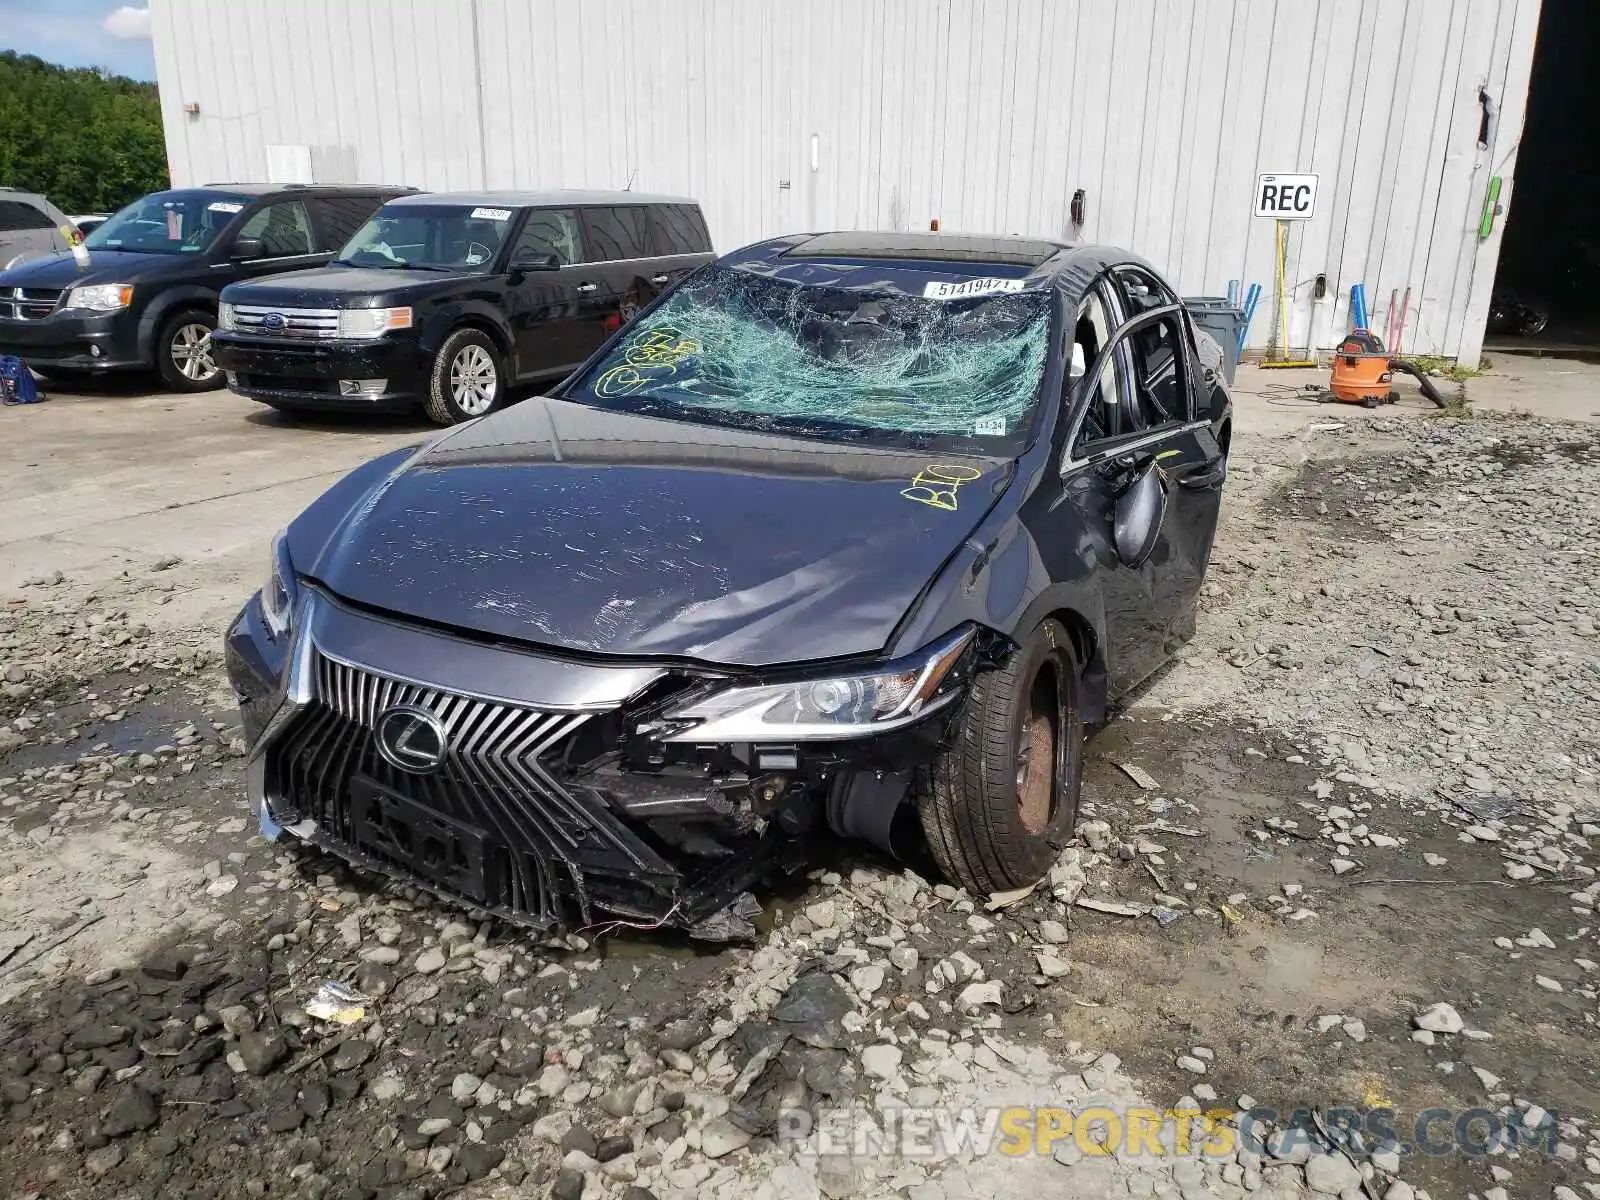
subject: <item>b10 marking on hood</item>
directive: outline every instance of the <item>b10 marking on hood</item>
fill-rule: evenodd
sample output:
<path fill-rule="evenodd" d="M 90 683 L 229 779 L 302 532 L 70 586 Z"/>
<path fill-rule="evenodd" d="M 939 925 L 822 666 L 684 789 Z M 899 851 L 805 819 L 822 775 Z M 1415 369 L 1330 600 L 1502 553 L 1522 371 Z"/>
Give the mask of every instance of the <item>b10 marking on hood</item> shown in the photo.
<path fill-rule="evenodd" d="M 912 479 L 911 485 L 900 492 L 904 498 L 933 507 L 950 511 L 958 511 L 957 494 L 961 485 L 979 479 L 983 473 L 975 468 L 959 464 L 930 464 Z"/>

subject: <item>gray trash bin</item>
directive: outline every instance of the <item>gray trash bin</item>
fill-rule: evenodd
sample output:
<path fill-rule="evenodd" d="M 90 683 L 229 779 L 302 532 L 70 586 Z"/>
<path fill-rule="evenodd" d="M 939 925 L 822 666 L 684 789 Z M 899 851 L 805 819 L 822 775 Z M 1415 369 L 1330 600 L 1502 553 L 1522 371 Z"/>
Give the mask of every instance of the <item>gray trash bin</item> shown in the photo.
<path fill-rule="evenodd" d="M 1220 346 L 1223 352 L 1224 373 L 1229 384 L 1233 383 L 1239 356 L 1239 337 L 1245 323 L 1244 310 L 1231 306 L 1225 297 L 1190 297 L 1182 299 L 1182 303 L 1189 312 L 1196 326 L 1210 335 Z"/>

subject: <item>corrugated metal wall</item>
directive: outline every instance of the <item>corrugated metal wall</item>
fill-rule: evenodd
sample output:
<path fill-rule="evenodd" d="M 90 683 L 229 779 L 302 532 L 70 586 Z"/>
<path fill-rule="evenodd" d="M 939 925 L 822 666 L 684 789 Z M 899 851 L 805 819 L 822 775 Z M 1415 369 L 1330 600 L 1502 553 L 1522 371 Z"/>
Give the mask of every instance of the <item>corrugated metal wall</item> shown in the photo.
<path fill-rule="evenodd" d="M 1391 291 L 1413 288 L 1407 349 L 1477 359 L 1500 234 L 1481 243 L 1475 233 L 1489 176 L 1512 174 L 1541 0 L 581 0 L 279 0 L 268 6 L 217 0 L 156 0 L 152 5 L 158 71 L 174 181 L 259 178 L 294 155 L 368 181 L 406 182 L 425 187 L 624 186 L 699 196 L 720 249 L 797 228 L 915 227 L 1073 235 L 1067 212 L 1074 190 L 1086 191 L 1087 219 L 1077 237 L 1128 246 L 1162 266 L 1184 294 L 1220 294 L 1231 278 L 1267 287 L 1250 341 L 1264 346 L 1271 324 L 1274 223 L 1249 215 L 1258 172 L 1319 172 L 1318 213 L 1290 233 L 1291 341 L 1325 346 L 1345 328 L 1348 285 L 1365 280 L 1381 332 Z M 1496 107 L 1488 149 L 1478 147 L 1481 87 Z M 1337 290 L 1336 307 L 1312 304 L 1312 281 L 1322 272 Z"/>

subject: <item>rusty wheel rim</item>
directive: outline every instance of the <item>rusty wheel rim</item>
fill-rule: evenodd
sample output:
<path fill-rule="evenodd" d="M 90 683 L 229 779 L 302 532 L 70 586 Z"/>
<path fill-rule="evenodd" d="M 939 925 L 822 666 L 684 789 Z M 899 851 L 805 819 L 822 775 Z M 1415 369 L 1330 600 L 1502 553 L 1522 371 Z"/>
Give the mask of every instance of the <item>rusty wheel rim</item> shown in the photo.
<path fill-rule="evenodd" d="M 1051 818 L 1055 791 L 1057 722 L 1058 717 L 1053 674 L 1047 669 L 1041 669 L 1034 679 L 1027 696 L 1027 707 L 1019 732 L 1017 752 L 1016 780 L 1019 816 L 1025 828 L 1034 835 L 1044 835 Z"/>

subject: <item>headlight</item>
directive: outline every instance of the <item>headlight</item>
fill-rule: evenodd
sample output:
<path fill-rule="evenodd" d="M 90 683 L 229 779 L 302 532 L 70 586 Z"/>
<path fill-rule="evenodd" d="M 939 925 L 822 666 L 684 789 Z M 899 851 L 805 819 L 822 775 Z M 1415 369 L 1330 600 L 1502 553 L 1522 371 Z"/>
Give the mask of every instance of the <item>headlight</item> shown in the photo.
<path fill-rule="evenodd" d="M 411 328 L 413 321 L 413 310 L 409 307 L 392 308 L 366 308 L 344 309 L 339 313 L 338 337 L 344 339 L 373 338 L 391 330 Z"/>
<path fill-rule="evenodd" d="M 668 721 L 695 721 L 694 725 L 670 734 L 665 740 L 690 743 L 721 742 L 827 740 L 875 735 L 910 723 L 955 699 L 966 672 L 959 670 L 975 633 L 970 626 L 937 641 L 916 654 L 873 671 L 822 678 L 730 687 L 666 714 Z"/>
<path fill-rule="evenodd" d="M 70 309 L 108 312 L 127 307 L 131 301 L 133 286 L 128 284 L 97 284 L 93 285 L 80 285 L 69 289 L 61 305 L 62 309 Z"/>
<path fill-rule="evenodd" d="M 235 307 L 232 303 L 222 302 L 218 307 L 217 330 L 225 332 L 236 330 L 236 316 Z"/>
<path fill-rule="evenodd" d="M 260 594 L 263 617 L 269 632 L 274 639 L 282 636 L 288 631 L 291 621 L 296 583 L 292 564 L 288 553 L 286 532 L 280 532 L 273 540 L 270 552 L 269 574 Z"/>

